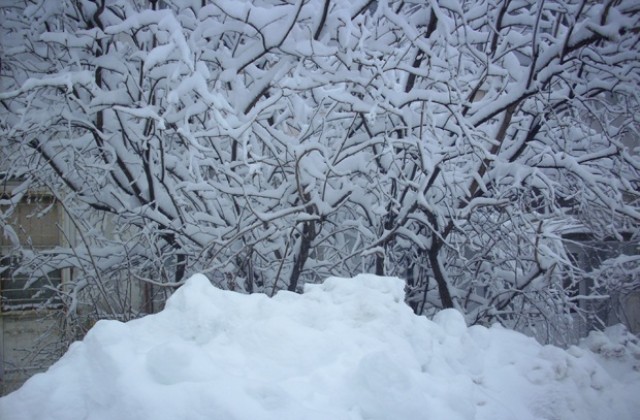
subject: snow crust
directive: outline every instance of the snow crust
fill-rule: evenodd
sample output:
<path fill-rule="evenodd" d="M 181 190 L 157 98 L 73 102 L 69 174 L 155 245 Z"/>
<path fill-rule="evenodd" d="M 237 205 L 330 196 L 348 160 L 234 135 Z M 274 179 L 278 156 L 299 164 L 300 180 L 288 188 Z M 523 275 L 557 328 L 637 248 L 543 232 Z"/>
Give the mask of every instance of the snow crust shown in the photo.
<path fill-rule="evenodd" d="M 492 419 L 634 419 L 640 411 L 640 378 L 637 347 L 628 352 L 624 342 L 613 343 L 605 331 L 587 338 L 584 348 L 574 347 L 567 350 L 538 344 L 534 339 L 500 327 L 467 327 L 461 314 L 454 310 L 442 310 L 432 321 L 414 315 L 404 303 L 403 281 L 363 274 L 352 279 L 330 278 L 321 285 L 307 285 L 303 295 L 280 291 L 273 299 L 260 294 L 246 295 L 215 289 L 203 275 L 195 275 L 172 296 L 163 312 L 130 322 L 99 321 L 82 341 L 74 343 L 63 358 L 45 373 L 34 376 L 22 388 L 0 400 L 0 417 L 4 420 L 35 419 L 93 420 L 130 419 L 324 419 Z M 618 379 L 609 372 L 625 372 Z M 625 334 L 615 329 L 618 339 Z"/>

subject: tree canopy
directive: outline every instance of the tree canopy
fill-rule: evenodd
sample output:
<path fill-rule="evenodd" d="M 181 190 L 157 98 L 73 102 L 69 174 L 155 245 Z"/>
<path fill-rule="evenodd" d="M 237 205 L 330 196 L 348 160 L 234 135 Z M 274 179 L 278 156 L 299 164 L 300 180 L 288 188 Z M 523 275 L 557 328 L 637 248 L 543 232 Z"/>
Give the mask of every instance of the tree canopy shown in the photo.
<path fill-rule="evenodd" d="M 3 230 L 10 237 L 9 210 L 30 188 L 47 188 L 62 204 L 80 239 L 43 256 L 35 252 L 30 262 L 53 268 L 73 267 L 77 275 L 63 297 L 74 306 L 82 290 L 101 294 L 115 314 L 123 309 L 109 291 L 128 280 L 172 288 L 180 285 L 191 272 L 203 272 L 220 287 L 249 292 L 298 291 L 304 282 L 317 282 L 329 275 L 349 276 L 362 271 L 407 278 L 407 301 L 418 314 L 445 307 L 458 307 L 471 323 L 545 316 L 575 304 L 566 288 L 582 273 L 562 244 L 565 230 L 586 231 L 600 238 L 628 233 L 637 239 L 640 216 L 640 159 L 638 155 L 640 71 L 640 6 L 636 1 L 518 0 L 452 1 L 237 0 L 187 1 L 75 0 L 56 2 L 31 0 L 3 6 L 0 134 L 1 162 L 5 181 L 17 185 L 3 200 Z M 637 260 L 624 268 L 638 283 Z M 23 244 L 14 244 L 25 256 L 31 253 Z"/>

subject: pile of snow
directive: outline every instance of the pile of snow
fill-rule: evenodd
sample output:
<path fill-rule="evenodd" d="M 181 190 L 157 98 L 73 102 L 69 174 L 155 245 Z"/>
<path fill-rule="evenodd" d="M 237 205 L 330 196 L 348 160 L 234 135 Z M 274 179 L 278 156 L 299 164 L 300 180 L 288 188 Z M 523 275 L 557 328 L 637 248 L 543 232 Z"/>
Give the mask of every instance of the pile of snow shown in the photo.
<path fill-rule="evenodd" d="M 100 321 L 81 342 L 74 343 L 65 356 L 45 373 L 34 376 L 20 389 L 0 400 L 0 417 L 4 420 L 33 419 L 122 419 L 238 419 L 317 420 L 358 419 L 506 419 L 637 419 L 640 412 L 640 374 L 628 365 L 624 380 L 612 377 L 596 358 L 603 356 L 611 363 L 626 350 L 618 349 L 613 358 L 602 350 L 614 345 L 606 335 L 590 337 L 586 345 L 603 351 L 600 356 L 575 346 L 567 351 L 551 346 L 542 346 L 529 337 L 498 327 L 467 327 L 460 313 L 445 309 L 432 321 L 414 315 L 403 302 L 403 283 L 397 279 L 362 275 L 352 279 L 331 278 L 321 285 L 309 285 L 302 295 L 284 292 L 271 299 L 261 295 L 243 295 L 214 288 L 204 276 L 196 275 L 174 294 L 163 312 L 130 322 Z"/>
<path fill-rule="evenodd" d="M 581 341 L 580 346 L 587 349 L 595 354 L 596 358 L 605 368 L 611 376 L 621 381 L 631 383 L 636 380 L 640 369 L 640 339 L 630 333 L 621 323 L 607 328 L 602 332 L 598 331 L 592 331 L 589 336 Z M 636 389 L 636 398 L 640 397 L 640 392 Z"/>

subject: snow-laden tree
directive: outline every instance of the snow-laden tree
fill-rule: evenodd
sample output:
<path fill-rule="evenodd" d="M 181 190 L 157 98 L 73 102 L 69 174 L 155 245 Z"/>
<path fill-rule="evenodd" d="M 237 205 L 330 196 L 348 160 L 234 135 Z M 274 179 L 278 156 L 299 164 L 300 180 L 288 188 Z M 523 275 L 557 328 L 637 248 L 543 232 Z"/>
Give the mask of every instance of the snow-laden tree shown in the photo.
<path fill-rule="evenodd" d="M 60 291 L 73 306 L 81 290 L 99 295 L 112 315 L 123 312 L 125 304 L 109 291 L 131 280 L 174 288 L 190 273 L 201 270 L 222 287 L 251 292 L 298 291 L 303 282 L 318 281 L 330 274 L 350 275 L 363 271 L 407 277 L 408 302 L 419 314 L 454 305 L 464 311 L 471 322 L 546 316 L 572 306 L 566 287 L 580 273 L 562 245 L 562 230 L 571 226 L 605 237 L 625 231 L 636 235 L 640 216 L 638 188 L 640 165 L 637 148 L 640 71 L 640 7 L 633 1 L 383 1 L 310 0 L 196 1 L 33 1 L 3 7 L 0 140 L 4 178 L 17 186 L 3 200 L 4 235 L 13 237 L 7 218 L 21 194 L 37 186 L 47 188 L 62 203 L 80 238 L 71 246 L 39 257 L 17 242 L 16 250 L 31 256 L 32 266 L 73 267 L 77 276 Z"/>

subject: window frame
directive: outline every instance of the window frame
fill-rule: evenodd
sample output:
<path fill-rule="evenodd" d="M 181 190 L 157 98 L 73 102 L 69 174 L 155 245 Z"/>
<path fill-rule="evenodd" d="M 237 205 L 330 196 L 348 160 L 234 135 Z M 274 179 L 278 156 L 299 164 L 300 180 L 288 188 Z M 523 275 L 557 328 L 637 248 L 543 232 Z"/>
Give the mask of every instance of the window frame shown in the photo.
<path fill-rule="evenodd" d="M 15 274 L 16 269 L 9 268 L 0 272 L 0 314 L 20 314 L 31 311 L 42 310 L 56 310 L 62 308 L 62 301 L 58 298 L 55 290 L 43 287 L 47 285 L 60 289 L 68 282 L 69 269 L 63 268 L 48 271 L 43 275 L 36 278 L 29 274 Z M 55 240 L 45 244 L 34 243 L 32 234 L 22 226 L 18 227 L 12 223 L 8 223 L 13 229 L 21 246 L 17 247 L 2 232 L 0 240 L 0 258 L 10 258 L 18 266 L 23 257 L 22 250 L 29 250 L 35 253 L 53 249 L 64 245 L 67 241 L 68 228 L 62 205 L 50 191 L 39 189 L 30 189 L 23 194 L 13 206 L 36 203 L 45 201 L 41 208 L 28 209 L 29 217 L 36 217 L 40 211 L 45 218 L 52 210 L 55 223 L 50 227 L 57 230 Z M 12 199 L 17 182 L 5 184 L 0 190 L 0 198 L 5 199 Z M 8 298 L 7 291 L 14 296 Z M 3 205 L 6 209 L 9 205 Z"/>

